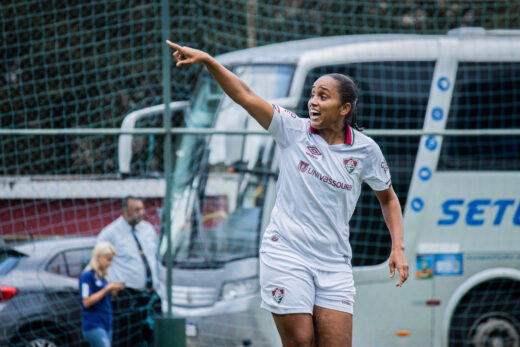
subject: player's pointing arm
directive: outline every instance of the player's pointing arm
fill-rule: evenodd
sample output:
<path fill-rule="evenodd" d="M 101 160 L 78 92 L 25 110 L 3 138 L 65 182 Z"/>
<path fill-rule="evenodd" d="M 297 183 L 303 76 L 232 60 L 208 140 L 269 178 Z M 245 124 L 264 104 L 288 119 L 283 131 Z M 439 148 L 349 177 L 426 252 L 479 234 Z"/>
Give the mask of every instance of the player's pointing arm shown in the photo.
<path fill-rule="evenodd" d="M 214 78 L 228 96 L 234 101 L 241 106 L 265 129 L 269 128 L 273 114 L 273 107 L 266 101 L 257 95 L 240 79 L 234 74 L 223 66 L 215 59 L 205 52 L 184 46 L 180 46 L 168 40 L 165 42 L 176 50 L 173 55 L 177 63 L 176 66 L 187 66 L 199 63 L 203 63 Z"/>

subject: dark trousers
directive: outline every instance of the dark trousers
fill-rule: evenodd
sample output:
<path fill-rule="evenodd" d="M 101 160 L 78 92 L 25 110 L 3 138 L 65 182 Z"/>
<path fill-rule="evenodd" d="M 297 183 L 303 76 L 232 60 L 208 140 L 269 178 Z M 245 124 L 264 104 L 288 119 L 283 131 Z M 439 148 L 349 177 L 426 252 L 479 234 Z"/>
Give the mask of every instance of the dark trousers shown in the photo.
<path fill-rule="evenodd" d="M 155 317 L 161 314 L 161 302 L 159 296 L 154 292 L 138 291 L 130 288 L 126 288 L 118 293 L 112 304 L 113 308 L 113 342 L 112 346 L 116 347 L 141 346 L 153 346 L 153 325 Z"/>

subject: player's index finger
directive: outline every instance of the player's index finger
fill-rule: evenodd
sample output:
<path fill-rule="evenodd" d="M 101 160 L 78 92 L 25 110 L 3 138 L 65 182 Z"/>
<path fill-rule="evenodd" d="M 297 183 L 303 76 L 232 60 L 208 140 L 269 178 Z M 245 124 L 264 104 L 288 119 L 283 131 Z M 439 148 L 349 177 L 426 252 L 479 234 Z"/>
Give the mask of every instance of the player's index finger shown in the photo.
<path fill-rule="evenodd" d="M 178 50 L 182 47 L 168 40 L 166 40 L 166 44 L 167 44 L 173 48 L 177 50 Z"/>

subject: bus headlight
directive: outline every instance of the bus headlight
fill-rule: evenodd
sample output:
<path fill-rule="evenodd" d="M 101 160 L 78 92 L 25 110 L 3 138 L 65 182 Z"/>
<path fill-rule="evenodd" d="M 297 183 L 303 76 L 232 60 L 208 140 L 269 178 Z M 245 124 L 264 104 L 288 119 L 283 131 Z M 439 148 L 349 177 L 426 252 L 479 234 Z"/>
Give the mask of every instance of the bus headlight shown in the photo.
<path fill-rule="evenodd" d="M 259 292 L 259 281 L 257 276 L 252 278 L 243 279 L 232 281 L 224 282 L 222 286 L 221 293 L 221 300 L 230 300 L 239 297 Z"/>

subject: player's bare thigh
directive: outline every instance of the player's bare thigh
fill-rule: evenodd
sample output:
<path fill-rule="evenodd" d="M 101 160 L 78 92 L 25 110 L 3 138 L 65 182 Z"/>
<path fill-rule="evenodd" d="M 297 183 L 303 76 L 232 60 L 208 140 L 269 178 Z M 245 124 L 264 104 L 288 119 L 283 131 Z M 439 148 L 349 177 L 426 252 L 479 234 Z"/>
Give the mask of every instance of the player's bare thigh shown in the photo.
<path fill-rule="evenodd" d="M 282 341 L 283 347 L 311 347 L 315 346 L 314 341 L 314 334 L 313 317 L 309 314 L 305 313 L 287 314 L 278 314 L 272 313 L 273 318 Z"/>
<path fill-rule="evenodd" d="M 352 329 L 353 315 L 349 313 L 339 311 L 325 308 L 318 306 L 314 306 L 313 319 L 315 338 L 315 345 L 318 347 L 352 347 Z"/>
<path fill-rule="evenodd" d="M 335 347 L 348 347 L 352 346 L 352 327 L 353 315 L 348 313 L 316 306 L 314 306 L 314 311 L 313 316 L 306 314 L 283 314 L 285 315 L 272 314 L 284 347 L 300 346 Z"/>

